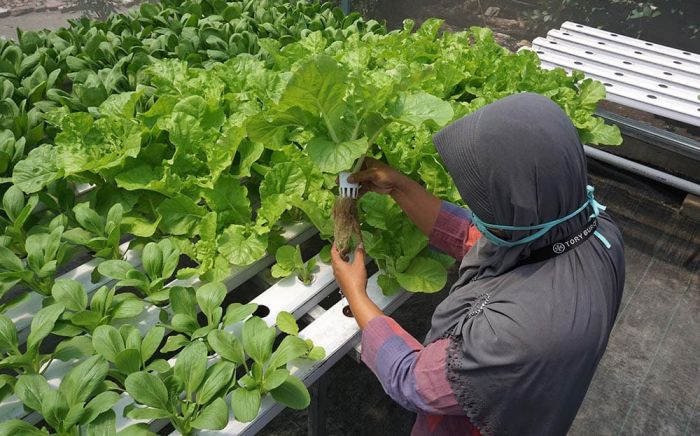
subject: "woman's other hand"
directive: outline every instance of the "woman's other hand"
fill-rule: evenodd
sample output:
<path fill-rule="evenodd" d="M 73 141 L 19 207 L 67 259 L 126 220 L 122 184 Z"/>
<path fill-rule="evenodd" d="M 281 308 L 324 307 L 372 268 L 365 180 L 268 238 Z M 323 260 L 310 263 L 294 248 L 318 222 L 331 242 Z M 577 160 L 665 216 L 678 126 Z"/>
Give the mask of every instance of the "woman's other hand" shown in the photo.
<path fill-rule="evenodd" d="M 361 184 L 361 194 L 368 192 L 374 192 L 382 194 L 387 194 L 391 195 L 399 186 L 403 175 L 391 167 L 377 160 L 367 157 L 364 162 L 363 169 L 351 175 L 347 180 L 351 183 L 357 183 Z"/>
<path fill-rule="evenodd" d="M 336 280 L 343 293 L 349 298 L 352 296 L 360 294 L 366 294 L 367 274 L 364 258 L 364 249 L 360 244 L 355 251 L 353 262 L 346 262 L 334 244 L 331 250 L 332 265 Z"/>

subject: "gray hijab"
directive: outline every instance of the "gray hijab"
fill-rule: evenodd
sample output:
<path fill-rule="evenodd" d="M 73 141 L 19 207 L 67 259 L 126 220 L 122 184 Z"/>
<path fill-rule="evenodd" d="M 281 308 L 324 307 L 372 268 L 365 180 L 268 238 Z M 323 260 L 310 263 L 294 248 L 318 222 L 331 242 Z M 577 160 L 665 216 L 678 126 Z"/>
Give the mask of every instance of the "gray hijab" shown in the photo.
<path fill-rule="evenodd" d="M 449 295 L 436 309 L 426 343 L 449 336 L 447 376 L 452 388 L 471 421 L 485 435 L 564 435 L 571 425 L 604 350 L 617 313 L 624 283 L 624 261 L 621 234 L 605 212 L 598 217 L 598 229 L 611 245 L 609 249 L 594 236 L 570 252 L 536 263 L 522 264 L 533 250 L 563 239 L 585 226 L 592 211 L 588 209 L 530 243 L 510 248 L 497 246 L 484 237 L 463 257 L 458 278 Z M 462 197 L 474 214 L 486 223 L 516 226 L 533 226 L 564 217 L 585 203 L 587 181 L 585 159 L 577 131 L 563 111 L 548 98 L 534 94 L 522 93 L 499 100 L 453 123 L 435 135 L 434 142 Z M 517 240 L 529 235 L 532 231 L 508 231 L 505 239 Z"/>

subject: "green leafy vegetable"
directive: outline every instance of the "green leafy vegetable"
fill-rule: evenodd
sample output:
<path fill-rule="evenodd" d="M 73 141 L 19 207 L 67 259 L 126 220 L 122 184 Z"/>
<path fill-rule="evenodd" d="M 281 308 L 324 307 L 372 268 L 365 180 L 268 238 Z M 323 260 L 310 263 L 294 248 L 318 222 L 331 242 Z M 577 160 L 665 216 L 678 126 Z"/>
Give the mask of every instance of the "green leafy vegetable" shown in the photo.
<path fill-rule="evenodd" d="M 277 249 L 276 258 L 277 263 L 271 269 L 272 276 L 277 278 L 295 274 L 300 281 L 306 285 L 308 285 L 312 282 L 313 276 L 312 274 L 316 266 L 316 259 L 312 258 L 306 263 L 303 262 L 299 246 L 293 247 L 285 245 Z"/>

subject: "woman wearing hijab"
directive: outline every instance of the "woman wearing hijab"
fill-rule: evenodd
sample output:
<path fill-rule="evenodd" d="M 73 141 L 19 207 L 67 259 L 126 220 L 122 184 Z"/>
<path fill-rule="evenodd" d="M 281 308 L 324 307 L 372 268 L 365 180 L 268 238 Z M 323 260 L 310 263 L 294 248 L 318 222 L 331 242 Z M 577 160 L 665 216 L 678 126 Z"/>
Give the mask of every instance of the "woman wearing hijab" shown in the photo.
<path fill-rule="evenodd" d="M 362 331 L 362 358 L 379 379 L 387 393 L 403 407 L 418 414 L 412 435 L 564 435 L 569 430 L 605 348 L 617 313 L 624 284 L 623 242 L 618 228 L 593 196 L 593 189 L 587 185 L 585 158 L 576 130 L 564 112 L 547 97 L 524 93 L 501 99 L 453 123 L 435 135 L 433 142 L 470 211 L 438 199 L 411 179 L 374 160 L 353 178 L 367 190 L 391 195 L 409 217 L 430 239 L 431 245 L 460 260 L 459 276 L 448 297 L 436 308 L 424 345 L 412 337 L 366 297 L 367 277 L 360 246 L 352 263 L 345 262 L 336 250 L 332 251 L 335 276 Z"/>

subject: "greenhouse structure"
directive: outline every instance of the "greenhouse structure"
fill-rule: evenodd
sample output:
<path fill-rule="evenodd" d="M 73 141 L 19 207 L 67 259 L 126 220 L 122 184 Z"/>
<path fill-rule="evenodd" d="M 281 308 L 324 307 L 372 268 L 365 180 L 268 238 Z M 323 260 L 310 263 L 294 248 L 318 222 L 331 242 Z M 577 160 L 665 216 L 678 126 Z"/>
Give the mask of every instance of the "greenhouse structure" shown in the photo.
<path fill-rule="evenodd" d="M 0 436 L 185 435 L 700 435 L 700 3 L 695 0 L 344 0 L 327 2 L 296 0 L 0 0 Z"/>

